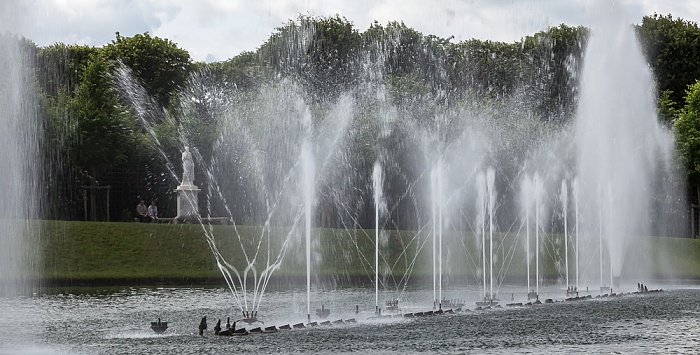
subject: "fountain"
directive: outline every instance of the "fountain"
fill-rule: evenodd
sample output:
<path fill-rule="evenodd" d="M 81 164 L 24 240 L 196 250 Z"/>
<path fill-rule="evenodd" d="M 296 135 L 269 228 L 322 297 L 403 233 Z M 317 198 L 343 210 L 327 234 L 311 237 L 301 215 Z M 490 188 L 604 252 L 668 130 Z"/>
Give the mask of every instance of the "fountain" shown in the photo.
<path fill-rule="evenodd" d="M 375 283 L 375 309 L 378 314 L 379 311 L 379 235 L 380 231 L 379 226 L 380 208 L 382 201 L 382 189 L 383 179 L 382 174 L 381 165 L 378 161 L 374 164 L 372 177 L 374 196 L 375 218 L 375 257 L 374 261 L 375 275 L 374 285 Z"/>
<path fill-rule="evenodd" d="M 573 183 L 573 195 L 575 202 L 575 215 L 576 219 L 575 224 L 575 234 L 576 238 L 575 247 L 575 263 L 576 281 L 575 288 L 577 291 L 580 286 L 579 274 L 580 275 L 579 267 L 580 263 L 579 258 L 579 248 L 580 244 L 579 243 L 580 239 L 579 234 L 579 200 L 578 181 L 576 178 Z"/>
<path fill-rule="evenodd" d="M 608 254 L 612 277 L 620 277 L 626 262 L 625 254 L 634 241 L 649 235 L 652 230 L 648 218 L 652 209 L 652 197 L 655 172 L 659 166 L 667 166 L 672 140 L 671 135 L 660 126 L 656 117 L 654 82 L 651 72 L 642 54 L 633 30 L 626 22 L 618 20 L 623 17 L 618 7 L 612 7 L 596 14 L 600 20 L 592 29 L 585 54 L 575 131 L 577 184 L 576 191 L 578 238 L 599 237 L 599 256 L 602 260 L 603 246 Z M 581 249 L 581 260 L 588 260 L 593 256 L 591 250 Z M 603 283 L 602 261 L 600 261 L 601 287 Z"/>
<path fill-rule="evenodd" d="M 335 149 L 342 145 L 353 102 L 348 96 L 341 96 L 335 105 L 329 105 L 326 118 L 320 126 L 313 124 L 310 109 L 298 87 L 290 82 L 283 82 L 264 87 L 244 104 L 238 103 L 237 92 L 228 92 L 234 105 L 219 111 L 220 135 L 212 147 L 196 147 L 195 152 L 203 149 L 211 152 L 212 156 L 208 162 L 195 153 L 195 162 L 203 168 L 205 180 L 199 183 L 206 193 L 206 207 L 202 214 L 202 227 L 216 262 L 232 294 L 237 309 L 244 314 L 255 314 L 256 322 L 259 308 L 273 274 L 284 265 L 297 270 L 305 270 L 306 288 L 306 317 L 309 322 L 312 314 L 311 295 L 313 246 L 312 233 L 317 190 L 327 182 L 318 181 L 331 176 L 332 163 L 337 157 Z M 197 135 L 193 130 L 197 123 L 187 121 L 199 119 L 186 113 L 202 103 L 194 92 L 213 90 L 217 87 L 209 87 L 201 76 L 194 76 L 182 96 L 180 113 L 156 118 L 172 122 L 180 131 L 183 146 L 192 145 L 188 138 Z M 154 136 L 154 149 L 169 161 L 154 134 L 152 116 L 157 111 L 127 68 L 121 67 L 118 76 L 123 95 L 138 108 L 142 123 Z M 216 210 L 226 212 L 233 227 L 233 235 L 218 235 L 208 224 Z M 256 240 L 243 240 L 241 229 L 250 228 L 242 224 L 251 222 L 236 220 L 242 212 L 259 222 Z M 219 245 L 221 239 L 228 239 L 236 242 L 242 250 L 244 259 L 231 261 Z M 302 244 L 301 254 L 305 255 L 305 267 L 284 256 L 291 252 L 296 253 Z M 235 170 L 241 178 L 229 179 L 228 174 Z M 244 201 L 237 196 L 246 196 Z"/>
<path fill-rule="evenodd" d="M 442 279 L 443 269 L 443 242 L 442 238 L 443 234 L 443 217 L 444 209 L 443 188 L 444 181 L 443 172 L 443 157 L 439 156 L 431 172 L 432 227 L 433 257 L 433 293 L 434 307 L 442 309 L 441 301 L 442 299 L 442 287 L 443 283 Z"/>
<path fill-rule="evenodd" d="M 569 243 L 568 220 L 568 187 L 567 180 L 563 178 L 561 186 L 560 199 L 562 206 L 562 214 L 564 222 L 564 237 L 565 267 L 566 289 L 566 296 L 578 296 L 578 291 L 577 286 L 573 286 L 570 284 L 569 271 Z"/>
<path fill-rule="evenodd" d="M 488 168 L 484 179 L 481 174 L 477 179 L 478 183 L 484 181 L 484 185 L 479 185 L 479 204 L 483 209 L 479 216 L 483 217 L 482 228 L 482 266 L 484 271 L 483 282 L 483 300 L 476 303 L 478 307 L 488 307 L 497 305 L 498 301 L 494 292 L 493 261 L 494 255 L 493 251 L 494 213 L 496 193 L 494 188 L 495 178 L 495 172 L 493 168 Z M 486 250 L 485 227 L 487 214 L 488 215 L 489 235 L 488 243 L 489 247 L 488 267 L 489 273 L 488 291 L 487 293 L 486 272 Z"/>
<path fill-rule="evenodd" d="M 400 204 L 411 198 L 414 256 L 401 255 L 407 266 L 399 283 L 404 287 L 428 237 L 432 245 L 432 296 L 435 308 L 442 308 L 444 276 L 452 266 L 442 248 L 453 242 L 452 231 L 471 231 L 481 256 L 481 267 L 472 259 L 473 272 L 480 274 L 484 301 L 493 302 L 504 272 L 493 269 L 500 249 L 500 267 L 505 269 L 513 256 L 502 243 L 494 246 L 497 223 L 506 226 L 524 220 L 528 299 L 539 298 L 542 256 L 558 257 L 551 239 L 562 229 L 547 218 L 557 194 L 562 207 L 564 251 L 562 264 L 567 290 L 592 282 L 590 260 L 597 255 L 603 287 L 603 254 L 607 252 L 612 284 L 621 274 L 626 240 L 631 234 L 645 235 L 645 230 L 627 227 L 645 224 L 623 220 L 649 215 L 649 201 L 624 213 L 620 202 L 630 200 L 629 186 L 618 187 L 630 178 L 637 191 L 647 191 L 645 178 L 629 177 L 628 170 L 653 171 L 652 158 L 667 146 L 666 136 L 656 124 L 647 124 L 647 138 L 659 138 L 648 150 L 642 163 L 631 153 L 617 153 L 603 159 L 607 149 L 633 152 L 629 137 L 624 137 L 624 125 L 608 118 L 606 132 L 597 132 L 601 125 L 587 122 L 601 116 L 600 107 L 609 107 L 605 114 L 625 115 L 621 108 L 596 100 L 610 98 L 591 91 L 608 75 L 599 73 L 611 69 L 597 61 L 617 59 L 607 55 L 586 55 L 581 90 L 581 99 L 575 126 L 559 128 L 562 134 L 549 135 L 546 125 L 514 101 L 513 108 L 466 101 L 445 105 L 439 89 L 433 98 L 420 97 L 427 110 L 415 110 L 414 103 L 389 101 L 379 67 L 389 54 L 380 52 L 375 62 L 363 63 L 365 92 L 340 97 L 334 102 L 309 103 L 307 89 L 289 79 L 281 79 L 251 92 L 231 91 L 218 120 L 223 127 L 210 161 L 198 161 L 205 169 L 207 200 L 218 200 L 236 226 L 235 216 L 243 210 L 262 226 L 260 238 L 243 264 L 232 266 L 217 248 L 217 238 L 237 238 L 243 247 L 238 231 L 232 236 L 217 236 L 206 230 L 213 253 L 241 310 L 257 311 L 272 273 L 281 268 L 287 254 L 296 253 L 299 240 L 304 240 L 306 260 L 306 316 L 310 322 L 312 267 L 314 254 L 311 230 L 317 210 L 337 210 L 341 227 L 359 252 L 359 238 L 372 238 L 356 231 L 363 214 L 365 197 L 374 196 L 374 258 L 360 256 L 363 266 L 373 270 L 376 311 L 379 307 L 380 286 L 386 283 L 379 273 L 392 274 L 394 269 L 380 248 L 384 228 L 398 222 Z M 371 180 L 354 176 L 359 165 L 348 158 L 356 147 L 346 143 L 348 131 L 365 131 L 376 129 Z M 568 206 L 571 186 L 575 211 L 575 285 L 570 281 Z M 396 154 L 388 144 L 398 137 L 423 149 L 423 162 L 414 162 Z M 419 167 L 414 180 L 406 179 L 401 187 L 382 185 L 408 170 L 412 163 Z M 518 190 L 511 182 L 520 180 L 524 217 L 510 216 Z M 587 53 L 600 50 L 598 31 L 594 29 Z M 531 290 L 531 234 L 534 227 L 534 286 Z M 187 92 L 182 95 L 183 111 L 196 104 Z M 248 276 L 253 276 L 252 305 L 248 305 Z M 272 236 L 274 226 L 289 226 L 281 236 Z M 406 130 L 399 129 L 394 120 L 405 115 Z M 653 112 L 647 103 L 633 115 L 655 117 L 637 112 Z M 189 87 L 208 87 L 195 76 Z M 334 202 L 331 208 L 316 206 L 320 199 Z M 467 258 L 471 258 L 470 243 L 462 242 Z M 299 36 L 297 45 L 307 45 L 308 35 Z M 190 133 L 181 125 L 184 147 Z M 623 172 L 609 170 L 611 166 L 630 166 Z M 246 196 L 247 206 L 236 201 L 234 196 Z M 240 177 L 231 181 L 226 177 L 233 170 Z M 377 123 L 358 120 L 359 116 L 373 118 Z M 609 191 L 595 199 L 601 186 Z M 619 38 L 626 42 L 636 42 L 625 35 Z M 565 176 L 576 176 L 570 186 Z M 403 145 L 399 147 L 409 152 L 413 148 Z M 519 176 L 528 169 L 531 176 Z M 263 265 L 255 265 L 265 256 Z"/>
<path fill-rule="evenodd" d="M 3 202 L 0 208 L 0 225 L 2 229 L 0 236 L 0 296 L 25 294 L 36 286 L 34 283 L 41 260 L 40 249 L 36 237 L 40 224 L 30 222 L 39 215 L 39 201 L 44 185 L 41 181 L 41 157 L 39 151 L 42 134 L 40 121 L 36 109 L 36 98 L 30 49 L 24 39 L 5 32 L 17 29 L 12 27 L 22 25 L 21 20 L 8 18 L 7 22 L 0 22 L 0 102 L 0 146 L 2 150 L 0 157 L 0 165 L 3 169 L 3 176 L 0 180 L 0 198 Z M 15 6 L 9 4 L 0 8 L 12 14 Z"/>
<path fill-rule="evenodd" d="M 222 128 L 208 161 L 195 155 L 206 174 L 201 184 L 208 204 L 204 216 L 225 209 L 236 230 L 232 235 L 222 236 L 203 226 L 214 256 L 240 311 L 257 312 L 272 274 L 293 261 L 286 256 L 302 252 L 306 257 L 306 317 L 311 322 L 311 291 L 313 259 L 328 256 L 315 253 L 312 232 L 317 214 L 331 211 L 340 215 L 340 228 L 350 237 L 359 252 L 358 236 L 372 238 L 356 231 L 373 195 L 374 215 L 374 258 L 359 256 L 364 267 L 374 270 L 375 308 L 378 312 L 381 285 L 380 272 L 394 273 L 387 256 L 382 253 L 380 240 L 387 227 L 397 223 L 401 203 L 411 204 L 414 256 L 401 255 L 407 266 L 399 283 L 404 287 L 428 238 L 432 244 L 432 296 L 435 308 L 442 308 L 444 275 L 455 268 L 449 261 L 453 232 L 474 236 L 476 247 L 481 253 L 481 268 L 474 257 L 468 270 L 481 275 L 484 302 L 494 303 L 503 271 L 494 270 L 496 258 L 503 270 L 514 256 L 494 240 L 499 228 L 524 221 L 528 299 L 538 299 L 542 279 L 540 258 L 549 251 L 551 258 L 558 258 L 546 243 L 562 229 L 546 218 L 558 193 L 561 202 L 563 223 L 563 269 L 567 290 L 593 282 L 590 261 L 598 257 L 601 288 L 603 284 L 603 253 L 607 253 L 612 285 L 621 275 L 628 236 L 649 234 L 643 218 L 650 212 L 649 200 L 631 209 L 618 207 L 635 196 L 630 191 L 648 191 L 648 179 L 629 175 L 628 171 L 652 172 L 654 159 L 668 145 L 667 136 L 655 122 L 642 124 L 651 143 L 641 158 L 634 156 L 634 143 L 623 131 L 635 122 L 618 123 L 608 118 L 605 126 L 590 121 L 600 117 L 636 116 L 654 119 L 652 104 L 646 103 L 628 113 L 618 106 L 636 106 L 607 101 L 614 94 L 600 95 L 594 90 L 607 79 L 608 64 L 620 66 L 607 44 L 600 44 L 601 37 L 618 38 L 639 52 L 629 35 L 609 36 L 596 35 L 607 28 L 593 30 L 588 52 L 605 51 L 603 55 L 586 54 L 576 126 L 559 128 L 561 134 L 549 134 L 547 126 L 528 109 L 521 110 L 518 96 L 513 101 L 476 103 L 470 98 L 448 102 L 439 90 L 431 97 L 408 103 L 388 100 L 385 85 L 374 82 L 385 73 L 370 68 L 378 63 L 364 63 L 367 93 L 349 93 L 318 103 L 309 98 L 308 88 L 288 78 L 276 79 L 249 92 L 233 90 L 217 96 L 227 97 L 215 120 Z M 347 157 L 359 148 L 348 143 L 358 131 L 373 131 L 379 131 L 373 147 L 371 183 L 368 177 L 358 178 L 356 172 L 367 167 Z M 194 111 L 191 107 L 202 104 L 193 92 L 213 90 L 201 76 L 194 76 L 182 96 L 182 112 Z M 217 246 L 221 238 L 235 239 L 246 252 L 244 262 L 231 263 Z M 569 187 L 573 192 L 575 223 L 575 286 L 570 279 Z M 387 143 L 398 137 L 421 148 L 399 146 L 408 152 L 423 148 L 423 161 L 415 162 L 393 153 Z M 187 122 L 189 115 L 164 118 L 180 128 L 180 146 L 191 145 Z M 260 224 L 259 238 L 248 246 L 236 229 L 245 223 Z M 123 90 L 138 107 L 142 101 L 137 87 L 124 72 L 122 84 L 131 90 Z M 509 215 L 517 206 L 514 196 L 520 193 L 525 217 Z M 531 289 L 531 234 L 534 227 L 534 289 Z M 405 174 L 404 187 L 388 186 L 384 181 L 397 181 L 394 174 Z M 406 130 L 397 129 L 394 120 L 405 115 Z M 467 257 L 471 258 L 472 243 L 462 242 Z M 309 35 L 301 35 L 295 44 L 305 47 Z M 411 181 L 406 176 L 411 164 L 418 166 Z M 636 77 L 622 69 L 620 81 Z M 429 109 L 412 111 L 416 101 Z M 151 128 L 147 115 L 142 115 L 144 126 Z M 649 76 L 638 87 L 650 87 Z M 153 108 L 143 107 L 138 112 L 154 112 Z M 330 209 L 316 204 L 331 201 Z M 363 121 L 358 117 L 375 119 L 378 123 Z M 247 221 L 236 220 L 240 214 L 248 217 Z M 576 176 L 570 187 L 566 177 Z M 376 61 L 388 60 L 385 52 Z M 511 182 L 521 181 L 520 191 Z M 613 93 L 629 92 L 621 87 Z"/>
<path fill-rule="evenodd" d="M 532 259 L 531 254 L 530 227 L 531 213 L 531 209 L 535 203 L 537 196 L 535 189 L 535 184 L 533 180 L 529 175 L 525 175 L 521 182 L 521 204 L 523 208 L 525 216 L 525 234 L 526 238 L 525 241 L 526 257 L 527 297 L 528 301 L 532 299 L 538 299 L 538 292 L 531 288 L 531 277 L 530 272 Z M 539 276 L 537 271 L 536 275 L 537 285 L 539 282 Z M 535 251 L 536 255 L 540 250 L 536 246 Z M 535 214 L 538 214 L 538 209 L 535 209 Z"/>
<path fill-rule="evenodd" d="M 436 308 L 465 304 L 463 300 L 447 300 L 443 294 L 457 263 L 453 246 L 458 240 L 469 258 L 472 252 L 481 253 L 481 268 L 476 257 L 465 264 L 482 279 L 483 299 L 477 306 L 496 306 L 503 270 L 514 256 L 504 247 L 509 225 L 524 221 L 528 299 L 540 297 L 541 257 L 546 256 L 547 231 L 559 232 L 561 228 L 546 217 L 558 191 L 562 208 L 566 289 L 594 282 L 594 268 L 585 263 L 598 261 L 600 286 L 604 287 L 605 266 L 610 266 L 610 288 L 624 275 L 625 253 L 634 237 L 649 234 L 647 216 L 651 213 L 650 174 L 670 143 L 668 136 L 655 122 L 650 75 L 628 30 L 603 26 L 593 30 L 582 74 L 581 99 L 573 132 L 554 139 L 544 131 L 545 124 L 526 113 L 519 117 L 520 104 L 503 101 L 474 103 L 470 97 L 448 100 L 440 90 L 407 103 L 348 92 L 322 100 L 310 97 L 309 89 L 292 78 L 276 78 L 249 91 L 235 89 L 215 94 L 203 76 L 194 75 L 181 96 L 180 112 L 164 114 L 153 106 L 125 67 L 117 74 L 124 93 L 141 115 L 141 124 L 155 137 L 152 115 L 177 127 L 177 151 L 183 150 L 184 175 L 178 186 L 178 216 L 185 219 L 199 218 L 215 263 L 230 290 L 233 306 L 246 322 L 257 322 L 260 308 L 273 275 L 289 271 L 289 281 L 305 279 L 305 320 L 311 324 L 313 268 L 321 259 L 337 256 L 321 253 L 313 227 L 322 227 L 318 215 L 329 211 L 351 216 L 341 220 L 340 234 L 360 233 L 360 215 L 374 206 L 374 258 L 368 257 L 366 263 L 374 268 L 375 308 L 379 314 L 381 278 L 380 271 L 393 276 L 394 268 L 381 240 L 392 227 L 399 231 L 399 213 L 412 208 L 409 225 L 416 235 L 410 241 L 411 257 L 405 244 L 399 258 L 405 262 L 402 279 L 395 284 L 404 287 L 422 251 L 432 264 L 433 301 Z M 2 263 L 11 292 L 24 288 L 27 255 L 34 250 L 30 236 L 24 236 L 26 217 L 37 215 L 33 186 L 41 184 L 25 176 L 39 176 L 27 162 L 36 161 L 37 134 L 26 120 L 19 123 L 16 117 L 35 117 L 27 108 L 33 106 L 19 49 L 3 36 L 2 72 L 2 117 L 10 147 L 21 147 L 18 157 L 12 148 L 0 161 L 9 173 L 3 192 L 13 209 L 1 212 L 13 226 L 3 237 Z M 381 117 L 382 125 L 405 113 L 407 130 L 392 132 L 407 152 L 424 149 L 417 162 L 382 151 L 361 157 L 373 164 L 371 178 L 352 175 L 365 167 L 347 157 L 360 149 L 346 142 L 371 130 L 370 124 L 359 119 Z M 192 112 L 210 97 L 224 98 L 213 116 L 217 137 L 211 147 L 198 146 L 193 128 L 201 124 Z M 575 220 L 575 286 L 569 278 L 569 187 L 572 191 Z M 228 235 L 207 225 L 213 215 L 223 210 L 233 226 Z M 179 177 L 172 153 L 154 143 L 154 150 L 167 162 L 175 181 Z M 231 260 L 221 241 L 231 241 L 243 250 L 243 260 Z M 512 184 L 519 181 L 523 216 L 510 216 L 518 188 Z M 531 290 L 531 232 L 534 228 L 535 289 Z M 611 55 L 620 43 L 626 45 L 623 59 Z M 398 174 L 404 174 L 403 187 L 388 186 Z M 196 163 L 203 171 L 195 186 L 192 165 Z M 388 310 L 398 310 L 398 296 L 385 304 Z M 640 134 L 629 138 L 630 126 L 640 127 Z M 328 316 L 329 309 L 322 305 L 316 316 Z M 424 110 L 408 115 L 417 101 Z M 424 247 L 431 238 L 432 254 Z M 444 75 L 438 64 L 435 77 Z M 572 183 L 562 176 L 576 176 Z M 330 200 L 331 209 L 320 205 Z M 380 138 L 390 140 L 387 132 Z"/>
<path fill-rule="evenodd" d="M 313 206 L 314 184 L 315 177 L 314 175 L 313 154 L 306 140 L 302 146 L 302 157 L 305 204 L 304 202 L 305 210 L 305 222 L 306 270 L 307 302 L 307 321 L 311 322 L 311 228 L 312 210 Z"/>

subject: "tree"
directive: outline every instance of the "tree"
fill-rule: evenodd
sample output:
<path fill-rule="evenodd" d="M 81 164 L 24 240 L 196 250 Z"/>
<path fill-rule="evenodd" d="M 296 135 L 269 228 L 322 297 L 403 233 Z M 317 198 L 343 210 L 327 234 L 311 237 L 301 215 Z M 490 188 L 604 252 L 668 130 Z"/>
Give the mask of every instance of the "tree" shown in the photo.
<path fill-rule="evenodd" d="M 186 81 L 193 66 L 188 52 L 180 48 L 174 43 L 169 40 L 150 36 L 147 32 L 143 34 L 137 34 L 132 37 L 122 37 L 117 31 L 115 40 L 103 48 L 104 56 L 110 60 L 120 60 L 132 70 L 141 81 L 151 97 L 162 107 L 167 107 L 173 94 L 182 88 Z"/>
<path fill-rule="evenodd" d="M 685 89 L 700 77 L 700 29 L 696 23 L 678 18 L 674 19 L 671 15 L 663 16 L 655 14 L 643 18 L 642 24 L 637 26 L 637 33 L 645 55 L 657 79 L 659 92 L 671 91 L 667 95 L 668 102 L 683 103 Z M 675 107 L 676 110 L 682 107 Z"/>
<path fill-rule="evenodd" d="M 665 124 L 669 127 L 673 124 L 677 117 L 680 111 L 681 110 L 677 109 L 678 105 L 677 103 L 673 101 L 671 97 L 673 93 L 669 90 L 661 92 L 658 99 L 658 114 L 661 122 Z"/>
<path fill-rule="evenodd" d="M 93 183 L 108 169 L 122 163 L 127 162 L 130 152 L 136 151 L 135 120 L 120 102 L 119 97 L 112 85 L 108 73 L 109 67 L 107 61 L 99 55 L 92 55 L 88 63 L 84 66 L 79 88 L 70 104 L 70 113 L 74 116 L 76 124 L 72 141 L 74 153 L 77 158 L 77 163 Z"/>
<path fill-rule="evenodd" d="M 561 119 L 572 117 L 576 109 L 576 100 L 578 93 L 578 76 L 574 73 L 581 73 L 584 53 L 589 30 L 583 26 L 571 27 L 562 24 L 557 27 L 551 27 L 546 31 L 539 32 L 532 36 L 527 36 L 518 43 L 521 67 L 515 71 L 520 73 L 527 88 L 526 97 L 536 103 L 538 112 L 542 117 L 551 118 L 561 115 Z"/>
<path fill-rule="evenodd" d="M 700 81 L 697 81 L 686 90 L 686 105 L 680 112 L 678 118 L 674 124 L 674 129 L 676 137 L 676 147 L 678 155 L 687 170 L 688 178 L 689 182 L 693 185 L 700 191 Z"/>
<path fill-rule="evenodd" d="M 269 68 L 274 72 L 298 79 L 315 98 L 320 101 L 334 98 L 344 91 L 350 89 L 357 79 L 359 50 L 361 46 L 361 37 L 350 21 L 337 15 L 333 17 L 320 17 L 300 16 L 297 21 L 289 21 L 285 26 L 276 29 L 275 33 L 257 51 L 262 64 Z"/>
<path fill-rule="evenodd" d="M 40 48 L 37 54 L 37 72 L 39 85 L 48 96 L 54 98 L 66 93 L 72 95 L 79 83 L 82 74 L 82 70 L 86 65 L 91 56 L 97 54 L 100 50 L 99 48 L 81 45 L 68 45 L 61 43 L 56 43 L 49 46 Z"/>

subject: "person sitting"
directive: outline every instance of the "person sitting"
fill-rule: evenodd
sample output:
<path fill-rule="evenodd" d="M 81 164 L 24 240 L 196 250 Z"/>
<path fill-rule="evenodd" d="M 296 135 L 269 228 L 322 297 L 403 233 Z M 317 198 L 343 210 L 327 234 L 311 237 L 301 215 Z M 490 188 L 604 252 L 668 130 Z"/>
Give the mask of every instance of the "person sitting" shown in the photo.
<path fill-rule="evenodd" d="M 145 203 L 144 199 L 140 199 L 139 203 L 136 208 L 137 213 L 137 217 L 140 222 L 150 222 L 150 219 L 148 215 L 148 209 Z"/>
<path fill-rule="evenodd" d="M 156 222 L 154 221 L 158 220 L 158 212 L 156 204 L 156 199 L 152 200 L 151 204 L 148 208 L 147 212 L 148 214 L 148 218 L 149 218 L 151 222 Z"/>

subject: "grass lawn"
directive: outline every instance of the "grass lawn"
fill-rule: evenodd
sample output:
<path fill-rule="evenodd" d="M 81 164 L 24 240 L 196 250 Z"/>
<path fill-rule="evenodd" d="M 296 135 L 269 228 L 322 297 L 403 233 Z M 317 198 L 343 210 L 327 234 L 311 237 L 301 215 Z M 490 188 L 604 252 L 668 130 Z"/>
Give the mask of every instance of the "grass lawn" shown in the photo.
<path fill-rule="evenodd" d="M 294 279 L 305 278 L 305 240 L 302 230 L 272 229 L 266 231 L 258 226 L 211 226 L 132 223 L 37 221 L 31 223 L 43 256 L 34 276 L 49 284 L 65 285 L 116 284 L 123 285 L 164 283 L 182 285 L 211 283 L 223 285 L 223 278 L 205 236 L 205 230 L 215 236 L 217 248 L 226 260 L 241 270 L 246 266 L 244 249 L 250 261 L 254 258 L 256 249 L 260 251 L 254 263 L 259 272 L 265 268 L 267 257 L 267 238 L 257 247 L 263 233 L 269 233 L 271 259 L 275 259 L 282 243 L 289 233 L 287 253 L 274 275 Z M 374 230 L 315 229 L 312 234 L 312 263 L 313 277 L 342 284 L 346 281 L 369 285 L 374 273 Z M 664 238 L 645 238 L 645 248 L 630 249 L 625 260 L 644 261 L 646 275 L 656 278 L 672 278 L 678 280 L 700 280 L 700 239 Z M 409 269 L 413 280 L 429 279 L 432 272 L 432 242 L 423 235 L 407 232 L 392 231 L 384 234 L 381 239 L 382 249 L 392 267 L 394 277 L 401 278 Z M 464 277 L 475 278 L 480 262 L 478 253 L 473 245 L 475 238 L 447 232 L 443 236 L 446 259 L 444 265 L 453 278 Z M 512 252 L 510 267 L 502 269 L 506 278 L 514 280 L 525 279 L 524 252 L 519 248 L 505 248 L 499 251 L 505 259 Z M 540 257 L 541 272 L 546 279 L 555 280 L 562 275 L 550 258 Z M 638 262 L 625 263 L 624 273 L 632 276 L 638 271 Z M 508 235 L 499 235 L 508 244 L 515 245 Z M 382 268 L 381 273 L 387 276 L 389 268 Z M 499 267 L 494 267 L 494 274 L 499 273 Z"/>

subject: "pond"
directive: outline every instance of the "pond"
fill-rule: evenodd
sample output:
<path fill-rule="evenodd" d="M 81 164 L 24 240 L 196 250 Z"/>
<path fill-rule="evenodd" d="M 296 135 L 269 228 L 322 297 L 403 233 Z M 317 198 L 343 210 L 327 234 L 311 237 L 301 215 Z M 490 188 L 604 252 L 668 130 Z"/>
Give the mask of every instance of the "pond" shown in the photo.
<path fill-rule="evenodd" d="M 602 352 L 647 353 L 695 353 L 700 346 L 697 331 L 700 327 L 700 290 L 696 287 L 675 287 L 660 293 L 595 299 L 577 302 L 562 302 L 525 307 L 514 307 L 477 311 L 474 301 L 480 294 L 476 288 L 460 288 L 445 293 L 445 297 L 466 299 L 469 311 L 451 315 L 416 318 L 390 318 L 374 319 L 374 292 L 367 289 L 315 290 L 312 307 L 332 309 L 328 320 L 356 318 L 357 323 L 277 332 L 273 334 L 255 334 L 239 337 L 216 337 L 212 330 L 217 319 L 241 318 L 231 306 L 232 295 L 224 288 L 145 288 L 70 290 L 56 290 L 47 294 L 21 298 L 0 298 L 0 353 L 41 354 L 124 354 L 281 353 L 334 353 L 365 352 L 398 354 L 411 353 L 598 353 Z M 292 324 L 306 321 L 305 290 L 266 293 L 258 316 L 266 326 Z M 403 293 L 400 305 L 404 313 L 431 310 L 433 305 L 420 300 L 431 300 L 431 290 L 410 290 Z M 502 287 L 501 304 L 509 303 L 512 296 L 517 303 L 523 288 Z M 542 298 L 564 299 L 563 290 L 559 287 L 541 287 Z M 159 317 L 170 324 L 165 334 L 157 335 L 148 326 Z M 198 325 L 202 316 L 208 316 L 208 329 L 203 338 L 198 335 Z M 312 322 L 319 319 L 312 313 Z"/>

